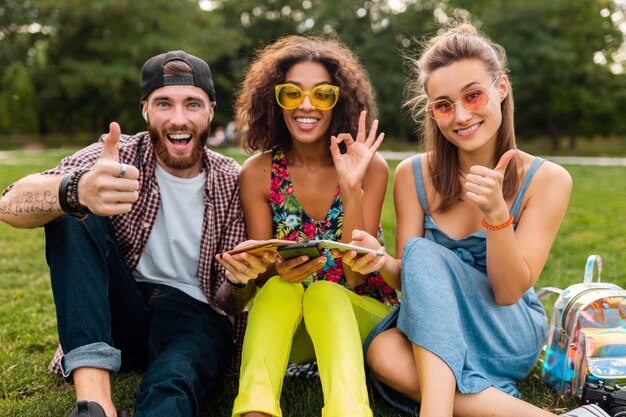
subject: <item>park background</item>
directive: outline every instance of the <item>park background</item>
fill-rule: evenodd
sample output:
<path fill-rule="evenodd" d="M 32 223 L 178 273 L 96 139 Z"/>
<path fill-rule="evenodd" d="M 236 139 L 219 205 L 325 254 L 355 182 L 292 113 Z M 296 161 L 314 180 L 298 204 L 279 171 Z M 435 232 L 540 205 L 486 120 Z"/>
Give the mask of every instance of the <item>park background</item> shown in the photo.
<path fill-rule="evenodd" d="M 131 0 L 3 0 L 0 4 L 0 190 L 26 174 L 44 170 L 69 153 L 97 139 L 113 119 L 120 122 L 124 132 L 131 133 L 146 128 L 138 110 L 140 67 L 148 57 L 166 50 L 183 49 L 205 59 L 211 66 L 216 86 L 218 106 L 213 126 L 225 126 L 232 118 L 232 103 L 254 51 L 285 34 L 335 34 L 357 53 L 369 73 L 377 92 L 382 130 L 386 132 L 384 151 L 419 151 L 417 127 L 401 108 L 406 72 L 402 56 L 416 53 L 422 38 L 433 34 L 450 20 L 468 18 L 507 50 L 516 104 L 516 122 L 519 148 L 563 162 L 575 181 L 568 212 L 537 287 L 548 285 L 563 287 L 581 280 L 584 261 L 590 253 L 599 253 L 604 259 L 603 280 L 626 286 L 626 116 L 626 86 L 624 34 L 626 2 L 607 0 L 440 0 L 436 1 L 386 0 L 269 0 L 265 1 Z M 56 322 L 46 263 L 42 229 L 19 230 L 0 223 L 0 416 L 66 416 L 73 405 L 73 391 L 45 369 L 57 345 Z M 282 401 L 285 416 L 319 416 L 323 398 L 316 379 L 287 378 Z M 577 404 L 575 400 L 554 395 L 540 379 L 539 367 L 520 385 L 527 400 L 558 413 Z M 227 416 L 236 390 L 236 378 L 227 377 L 221 390 L 211 398 L 204 416 Z M 114 395 L 119 407 L 132 409 L 133 392 L 140 374 L 114 375 Z M 383 226 L 388 246 L 393 246 L 395 231 L 390 181 L 383 213 Z M 403 415 L 372 394 L 374 415 L 387 417 Z M 558 158 L 566 156 L 614 157 L 602 161 L 608 165 L 582 165 Z M 220 150 L 242 162 L 247 157 L 234 145 Z M 392 173 L 399 161 L 388 158 Z"/>

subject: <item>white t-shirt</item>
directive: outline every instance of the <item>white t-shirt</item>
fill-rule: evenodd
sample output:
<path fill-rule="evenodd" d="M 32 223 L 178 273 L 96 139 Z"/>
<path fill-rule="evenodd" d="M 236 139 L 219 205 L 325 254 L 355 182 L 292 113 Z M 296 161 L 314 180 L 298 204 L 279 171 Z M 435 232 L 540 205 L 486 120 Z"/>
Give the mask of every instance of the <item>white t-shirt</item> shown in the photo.
<path fill-rule="evenodd" d="M 201 302 L 208 303 L 207 298 L 201 290 L 198 275 L 200 244 L 204 213 L 204 193 L 206 177 L 204 171 L 194 178 L 182 178 L 171 175 L 156 163 L 155 172 L 156 178 L 159 185 L 162 203 L 145 249 L 133 274 L 137 282 L 144 282 L 169 285 L 182 291 Z"/>

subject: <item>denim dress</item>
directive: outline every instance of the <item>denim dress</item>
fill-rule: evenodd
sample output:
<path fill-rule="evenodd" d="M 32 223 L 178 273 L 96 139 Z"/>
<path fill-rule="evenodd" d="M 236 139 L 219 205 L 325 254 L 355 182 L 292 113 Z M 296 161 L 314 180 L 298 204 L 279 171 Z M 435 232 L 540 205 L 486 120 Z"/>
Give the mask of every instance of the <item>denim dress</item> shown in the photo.
<path fill-rule="evenodd" d="M 465 394 L 477 393 L 491 386 L 516 397 L 521 397 L 516 384 L 532 371 L 547 336 L 547 321 L 544 309 L 531 287 L 514 305 L 502 306 L 496 304 L 486 272 L 486 232 L 480 231 L 460 239 L 453 239 L 439 229 L 430 215 L 424 188 L 420 155 L 415 155 L 412 160 L 418 198 L 424 213 L 424 237 L 414 237 L 408 240 L 403 252 L 401 277 L 402 287 L 401 303 L 371 332 L 365 344 L 365 351 L 374 337 L 386 329 L 397 326 L 412 343 L 422 347 L 437 355 L 447 364 L 454 374 L 458 391 Z M 372 377 L 371 381 L 374 387 L 385 399 L 397 407 L 414 415 L 419 414 L 419 405 Z M 511 209 L 515 228 L 524 195 L 533 175 L 544 160 L 536 157 L 527 173 Z"/>

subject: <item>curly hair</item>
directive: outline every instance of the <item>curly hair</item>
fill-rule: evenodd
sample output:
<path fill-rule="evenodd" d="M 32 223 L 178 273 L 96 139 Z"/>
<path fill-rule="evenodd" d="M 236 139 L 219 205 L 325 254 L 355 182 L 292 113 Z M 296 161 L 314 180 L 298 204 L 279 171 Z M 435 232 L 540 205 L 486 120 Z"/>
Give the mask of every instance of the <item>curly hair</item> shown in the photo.
<path fill-rule="evenodd" d="M 327 133 L 327 140 L 332 135 L 346 132 L 356 136 L 360 111 L 367 110 L 367 126 L 378 116 L 374 91 L 366 71 L 356 56 L 342 43 L 337 38 L 290 35 L 282 38 L 258 51 L 250 66 L 235 103 L 235 120 L 244 148 L 249 152 L 259 150 L 264 151 L 279 147 L 287 150 L 291 148 L 291 137 L 284 122 L 282 108 L 275 102 L 275 85 L 283 83 L 288 70 L 296 64 L 305 61 L 317 62 L 323 65 L 330 75 L 332 84 L 340 87 L 339 99 L 333 110 L 332 122 Z"/>
<path fill-rule="evenodd" d="M 428 101 L 426 85 L 430 74 L 436 70 L 462 60 L 475 59 L 482 61 L 493 79 L 508 72 L 506 54 L 503 47 L 493 42 L 484 35 L 480 34 L 474 26 L 468 23 L 461 23 L 434 37 L 425 44 L 422 54 L 418 59 L 406 57 L 411 73 L 405 92 L 407 99 L 403 105 L 408 108 L 414 121 L 420 123 L 424 147 L 430 158 L 429 171 L 435 188 L 442 198 L 439 209 L 444 211 L 460 199 L 463 191 L 458 177 L 460 170 L 457 147 L 445 138 L 438 127 L 436 121 L 427 116 L 426 109 Z M 496 161 L 508 150 L 517 148 L 514 127 L 514 106 L 512 86 L 505 99 L 501 102 L 502 122 L 497 133 L 495 157 Z M 516 195 L 518 185 L 517 158 L 513 158 L 507 168 L 503 183 L 503 192 L 505 199 Z"/>

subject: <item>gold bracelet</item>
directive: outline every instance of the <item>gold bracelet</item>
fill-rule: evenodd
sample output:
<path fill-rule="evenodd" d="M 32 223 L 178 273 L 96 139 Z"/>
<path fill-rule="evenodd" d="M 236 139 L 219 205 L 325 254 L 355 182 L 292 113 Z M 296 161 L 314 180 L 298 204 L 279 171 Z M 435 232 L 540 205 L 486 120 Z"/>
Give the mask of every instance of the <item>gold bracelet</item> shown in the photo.
<path fill-rule="evenodd" d="M 495 231 L 503 229 L 509 226 L 513 223 L 514 218 L 513 217 L 510 213 L 509 218 L 506 222 L 498 225 L 492 225 L 486 222 L 487 221 L 483 218 L 481 222 L 482 225 L 485 229 Z"/>

